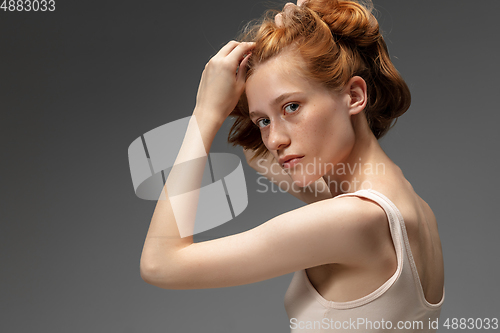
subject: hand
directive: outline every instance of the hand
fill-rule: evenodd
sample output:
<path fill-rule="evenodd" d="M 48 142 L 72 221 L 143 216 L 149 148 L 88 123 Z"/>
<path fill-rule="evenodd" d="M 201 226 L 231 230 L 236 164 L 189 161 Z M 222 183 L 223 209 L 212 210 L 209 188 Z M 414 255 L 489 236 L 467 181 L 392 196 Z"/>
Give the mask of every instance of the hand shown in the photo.
<path fill-rule="evenodd" d="M 283 25 L 283 20 L 282 13 L 278 13 L 275 17 L 275 22 L 279 28 L 280 27 Z M 286 3 L 283 9 L 283 11 L 287 10 L 287 7 L 294 6 L 295 6 L 293 3 L 289 2 L 287 3 Z M 307 0 L 297 0 L 297 6 L 301 6 Z"/>
<path fill-rule="evenodd" d="M 201 77 L 196 100 L 195 114 L 202 115 L 204 119 L 210 119 L 218 123 L 222 124 L 234 108 L 244 90 L 247 67 L 248 56 L 256 43 L 230 41 L 207 63 Z"/>

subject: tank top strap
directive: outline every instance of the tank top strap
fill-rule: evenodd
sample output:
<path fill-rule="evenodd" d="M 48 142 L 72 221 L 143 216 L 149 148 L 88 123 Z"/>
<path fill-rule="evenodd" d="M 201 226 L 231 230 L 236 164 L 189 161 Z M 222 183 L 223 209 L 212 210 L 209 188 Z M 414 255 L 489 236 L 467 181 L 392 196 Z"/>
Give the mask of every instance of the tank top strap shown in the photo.
<path fill-rule="evenodd" d="M 401 272 L 403 266 L 403 262 L 407 255 L 406 249 L 404 245 L 404 240 L 402 227 L 403 223 L 402 216 L 394 204 L 386 197 L 382 194 L 372 189 L 363 189 L 352 193 L 345 193 L 337 196 L 334 198 L 338 198 L 346 196 L 356 196 L 365 198 L 375 202 L 385 211 L 388 221 L 394 247 L 396 251 L 397 261 L 397 272 Z"/>
<path fill-rule="evenodd" d="M 444 300 L 444 286 L 443 289 L 443 296 L 440 302 L 436 304 L 431 304 L 426 300 L 416 265 L 412 253 L 403 217 L 399 210 L 392 201 L 383 194 L 373 189 L 368 189 L 364 190 L 360 190 L 352 193 L 347 193 L 336 196 L 335 198 L 346 196 L 357 196 L 366 198 L 376 202 L 383 208 L 386 213 L 388 219 L 393 242 L 396 252 L 398 263 L 398 272 L 404 263 L 405 270 L 411 271 L 411 273 L 415 287 L 419 290 L 418 294 L 421 301 L 426 307 L 433 309 L 439 308 Z"/>

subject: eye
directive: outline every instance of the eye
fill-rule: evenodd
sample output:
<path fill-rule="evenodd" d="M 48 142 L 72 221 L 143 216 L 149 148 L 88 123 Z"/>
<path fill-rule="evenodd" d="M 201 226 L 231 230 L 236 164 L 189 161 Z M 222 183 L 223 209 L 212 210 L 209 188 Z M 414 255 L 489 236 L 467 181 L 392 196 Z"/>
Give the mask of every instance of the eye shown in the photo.
<path fill-rule="evenodd" d="M 298 103 L 291 103 L 287 105 L 286 104 L 285 108 L 284 108 L 287 113 L 292 113 L 298 110 L 300 106 L 299 105 Z"/>
<path fill-rule="evenodd" d="M 256 125 L 260 128 L 266 127 L 269 123 L 269 119 L 263 118 L 260 119 L 256 121 Z M 266 121 L 267 121 L 267 123 L 262 123 Z"/>

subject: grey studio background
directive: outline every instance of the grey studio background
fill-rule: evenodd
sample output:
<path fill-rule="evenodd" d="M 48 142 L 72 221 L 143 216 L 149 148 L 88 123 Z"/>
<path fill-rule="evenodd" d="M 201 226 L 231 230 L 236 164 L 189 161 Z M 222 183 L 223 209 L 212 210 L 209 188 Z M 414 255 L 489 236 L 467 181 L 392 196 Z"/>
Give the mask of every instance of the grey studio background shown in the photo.
<path fill-rule="evenodd" d="M 242 332 L 289 332 L 283 298 L 293 274 L 249 285 L 218 289 L 196 290 L 165 290 L 146 284 L 139 275 L 139 259 L 155 203 L 137 198 L 132 188 L 127 152 L 129 144 L 144 132 L 191 114 L 200 77 L 206 61 L 224 44 L 235 37 L 242 25 L 273 5 L 266 1 L 213 1 L 56 1 L 56 12 L 0 12 L 1 208 L 0 241 L 0 332 Z M 439 225 L 445 260 L 446 298 L 441 314 L 440 331 L 446 331 L 441 325 L 446 318 L 498 318 L 500 273 L 498 266 L 499 243 L 498 192 L 499 92 L 499 1 L 414 1 L 374 0 L 393 62 L 412 89 L 412 107 L 381 142 L 388 155 L 400 166 L 415 189 L 433 208 Z M 303 203 L 286 193 L 263 193 L 256 172 L 244 164 L 250 204 L 242 214 L 227 224 L 195 236 L 197 242 L 247 230 Z M 225 143 L 229 120 L 212 145 L 212 152 L 232 152 L 243 158 L 241 150 Z M 274 8 L 280 8 L 285 2 L 276 2 Z"/>

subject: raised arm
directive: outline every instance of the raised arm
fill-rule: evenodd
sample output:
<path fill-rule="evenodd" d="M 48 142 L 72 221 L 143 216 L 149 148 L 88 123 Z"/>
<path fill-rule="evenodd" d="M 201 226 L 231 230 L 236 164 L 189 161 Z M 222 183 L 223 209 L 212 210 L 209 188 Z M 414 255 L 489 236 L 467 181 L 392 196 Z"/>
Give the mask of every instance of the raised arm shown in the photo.
<path fill-rule="evenodd" d="M 389 228 L 383 209 L 373 202 L 355 197 L 344 197 L 316 202 L 278 216 L 248 231 L 216 239 L 191 244 L 163 258 L 162 262 L 157 265 L 156 269 L 143 277 L 146 282 L 155 286 L 166 289 L 198 289 L 227 287 L 253 283 L 269 279 L 311 267 L 332 263 L 361 267 L 365 267 L 370 262 L 377 262 L 386 252 L 387 244 L 391 244 Z"/>
<path fill-rule="evenodd" d="M 272 154 L 269 154 L 265 157 L 260 157 L 253 159 L 254 153 L 252 150 L 247 149 L 243 149 L 247 163 L 261 175 L 266 177 L 270 181 L 302 201 L 308 204 L 326 199 L 333 198 L 326 183 L 322 177 L 315 182 L 306 187 L 301 188 L 293 184 L 291 177 L 281 168 Z"/>
<path fill-rule="evenodd" d="M 244 56 L 253 48 L 253 43 L 239 43 L 235 41 L 231 41 L 224 46 L 206 65 L 201 78 L 197 96 L 196 106 L 190 121 L 182 144 L 155 208 L 143 248 L 140 264 L 141 275 L 145 280 L 149 280 L 161 269 L 176 269 L 171 261 L 179 251 L 193 243 L 193 236 L 195 219 L 201 184 L 208 154 L 214 138 L 224 120 L 234 107 L 245 86 L 246 64 L 249 58 Z M 237 71 L 239 65 L 242 69 Z"/>
<path fill-rule="evenodd" d="M 157 203 L 146 238 L 141 258 L 141 277 L 148 283 L 161 288 L 172 289 L 192 289 L 226 287 L 257 282 L 311 267 L 331 263 L 363 265 L 378 258 L 385 244 L 392 244 L 385 213 L 377 204 L 360 198 L 344 197 L 318 201 L 278 216 L 248 231 L 212 240 L 194 243 L 192 236 L 182 237 L 180 230 L 190 229 L 191 225 L 183 225 L 181 218 L 195 216 L 198 198 L 194 190 L 200 187 L 206 158 L 200 158 L 208 153 L 214 137 L 224 120 L 234 107 L 244 88 L 245 53 L 251 50 L 251 45 L 242 43 L 230 42 L 211 60 L 205 69 L 199 88 L 193 122 L 189 126 L 180 151 L 167 180 L 162 198 Z M 235 75 L 238 64 L 242 69 Z"/>

